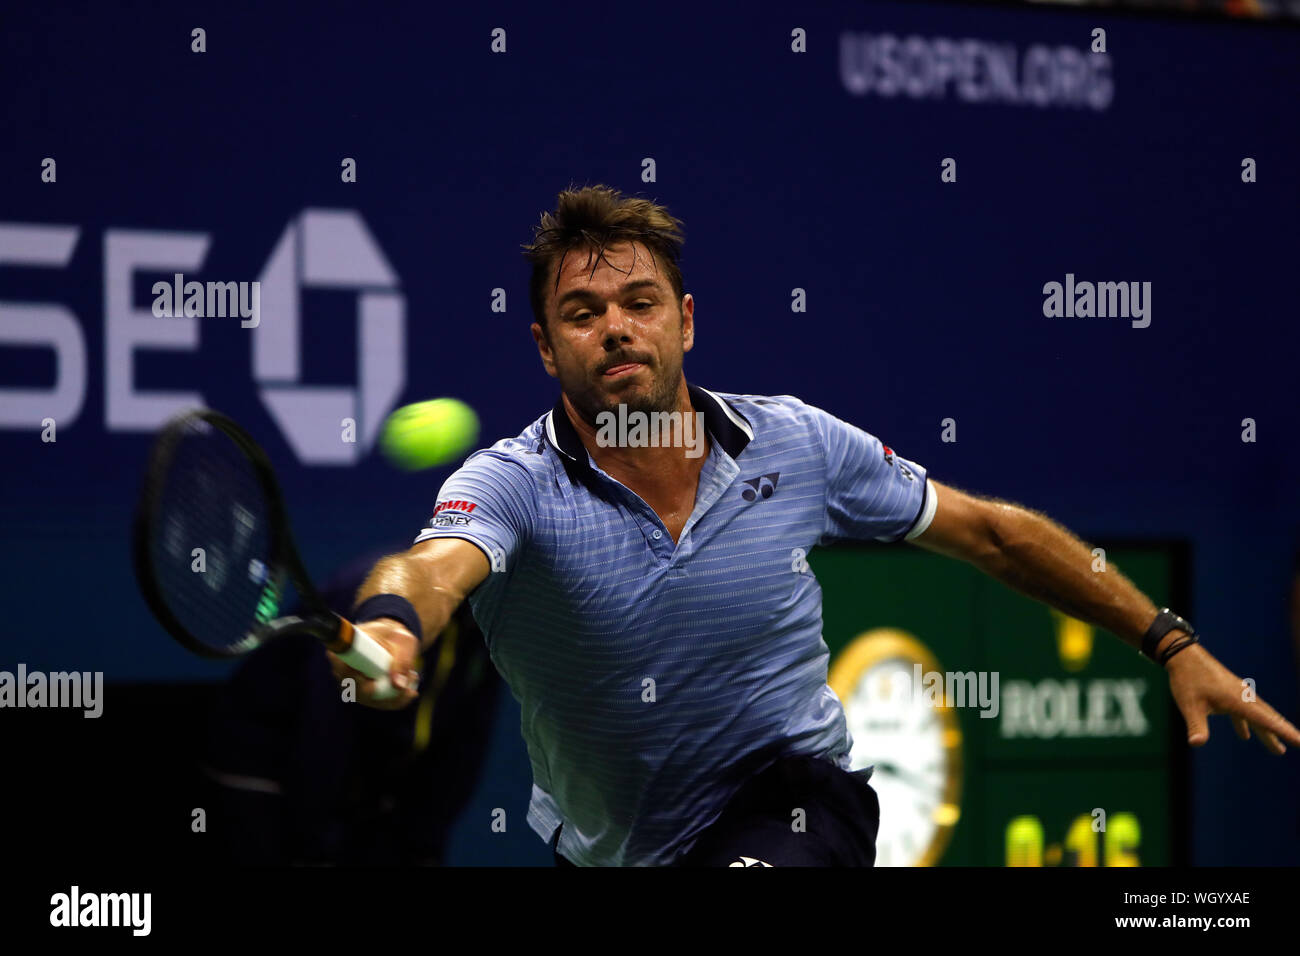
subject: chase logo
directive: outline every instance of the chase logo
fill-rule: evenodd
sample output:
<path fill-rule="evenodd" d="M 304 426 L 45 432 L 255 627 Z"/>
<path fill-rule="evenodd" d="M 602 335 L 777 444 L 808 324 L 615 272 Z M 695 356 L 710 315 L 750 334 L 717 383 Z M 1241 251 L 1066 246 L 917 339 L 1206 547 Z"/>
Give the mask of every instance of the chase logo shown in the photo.
<path fill-rule="evenodd" d="M 306 209 L 287 226 L 260 276 L 262 312 L 279 320 L 259 323 L 253 333 L 253 373 L 261 398 L 302 462 L 313 465 L 355 465 L 377 436 L 405 383 L 405 302 L 396 273 L 358 213 L 352 210 Z M 355 295 L 358 330 L 357 385 L 342 387 L 306 384 L 302 379 L 302 292 L 309 289 L 331 289 Z M 356 422 L 358 438 L 355 442 L 340 442 L 336 423 L 346 419 Z"/>
<path fill-rule="evenodd" d="M 358 212 L 351 209 L 305 209 L 287 225 L 253 287 L 260 289 L 259 320 L 251 329 L 251 378 L 264 405 L 302 464 L 353 466 L 367 453 L 406 383 L 405 300 L 397 274 Z M 138 308 L 132 291 L 140 273 L 203 273 L 212 240 L 210 233 L 112 228 L 103 235 L 104 424 L 108 432 L 152 432 L 181 411 L 210 404 L 201 392 L 148 389 L 135 378 L 136 351 L 195 352 L 200 345 L 200 317 L 188 313 L 159 322 L 150 308 Z M 82 414 L 90 373 L 85 323 L 63 304 L 7 301 L 0 302 L 0 345 L 48 349 L 54 353 L 54 385 L 35 388 L 0 387 L 0 429 L 39 430 L 52 418 L 65 430 Z M 313 384 L 303 368 L 304 291 L 332 290 L 352 297 L 356 319 L 356 384 L 346 386 Z M 82 227 L 0 222 L 0 267 L 67 269 L 82 231 Z M 340 440 L 340 423 L 356 437 Z"/>
<path fill-rule="evenodd" d="M 764 499 L 770 498 L 774 492 L 780 477 L 779 473 L 771 473 L 757 478 L 744 480 L 743 484 L 748 487 L 742 489 L 741 496 L 744 500 L 752 502 L 760 497 Z"/>

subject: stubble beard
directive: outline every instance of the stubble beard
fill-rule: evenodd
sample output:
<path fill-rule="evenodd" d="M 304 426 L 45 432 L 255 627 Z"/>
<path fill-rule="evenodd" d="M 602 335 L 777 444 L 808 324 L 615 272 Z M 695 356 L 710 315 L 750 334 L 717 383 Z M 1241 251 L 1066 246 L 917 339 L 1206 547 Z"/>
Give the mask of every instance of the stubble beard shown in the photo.
<path fill-rule="evenodd" d="M 668 366 L 660 367 L 646 366 L 653 376 L 653 380 L 648 388 L 630 388 L 610 394 L 593 384 L 584 386 L 582 390 L 567 390 L 570 402 L 585 422 L 594 428 L 598 427 L 598 415 L 603 412 L 617 413 L 619 405 L 625 405 L 627 410 L 647 413 L 676 411 L 677 395 L 683 365 L 679 359 Z"/>

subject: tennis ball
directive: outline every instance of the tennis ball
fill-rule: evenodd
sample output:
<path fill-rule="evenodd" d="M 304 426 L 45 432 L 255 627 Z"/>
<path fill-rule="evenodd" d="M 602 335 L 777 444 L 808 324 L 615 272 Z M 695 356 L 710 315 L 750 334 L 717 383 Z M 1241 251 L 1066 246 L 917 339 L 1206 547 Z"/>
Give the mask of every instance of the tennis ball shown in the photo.
<path fill-rule="evenodd" d="M 380 437 L 381 450 L 392 463 L 406 470 L 419 470 L 440 466 L 456 459 L 470 449 L 477 442 L 479 423 L 476 413 L 465 403 L 453 398 L 438 398 L 401 407 L 392 412 L 385 422 Z"/>

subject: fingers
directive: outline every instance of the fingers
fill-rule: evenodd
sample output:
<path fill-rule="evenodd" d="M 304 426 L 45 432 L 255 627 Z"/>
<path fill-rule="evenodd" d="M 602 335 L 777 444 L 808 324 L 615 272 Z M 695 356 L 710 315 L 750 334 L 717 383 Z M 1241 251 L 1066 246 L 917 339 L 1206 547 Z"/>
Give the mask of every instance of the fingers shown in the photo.
<path fill-rule="evenodd" d="M 1254 716 L 1251 723 L 1260 742 L 1272 753 L 1276 755 L 1285 754 L 1286 748 L 1283 739 L 1300 746 L 1300 735 L 1292 725 L 1261 700 L 1255 702 L 1263 712 Z"/>
<path fill-rule="evenodd" d="M 1234 703 L 1223 707 L 1218 712 L 1228 712 L 1238 736 L 1243 740 L 1250 739 L 1252 727 L 1259 742 L 1271 753 L 1282 756 L 1286 751 L 1284 740 L 1300 746 L 1300 732 L 1260 698 L 1241 705 Z"/>
<path fill-rule="evenodd" d="M 375 680 L 345 663 L 333 652 L 328 655 L 335 678 L 342 683 L 349 680 L 354 681 L 352 694 L 347 694 L 345 685 L 345 698 L 375 709 L 396 710 L 404 708 L 419 696 L 420 661 L 419 657 L 420 643 L 418 638 L 397 622 L 386 619 L 365 622 L 358 630 L 383 647 L 391 657 L 388 680 L 392 687 L 384 693 L 378 693 Z"/>
<path fill-rule="evenodd" d="M 1279 755 L 1285 753 L 1286 748 L 1274 733 L 1257 725 L 1256 726 L 1256 732 L 1259 740 L 1272 754 Z"/>
<path fill-rule="evenodd" d="M 1282 740 L 1300 748 L 1300 730 L 1275 711 L 1269 708 L 1272 719 L 1269 729 L 1276 734 Z"/>
<path fill-rule="evenodd" d="M 405 687 L 399 687 L 395 681 L 386 695 L 376 695 L 375 680 L 367 680 L 358 685 L 357 702 L 374 709 L 385 710 L 398 710 L 406 707 L 419 696 L 418 675 L 414 678 L 407 678 Z"/>
<path fill-rule="evenodd" d="M 1254 681 L 1243 681 L 1216 661 L 1205 651 L 1193 656 L 1184 653 L 1173 660 L 1184 663 L 1170 666 L 1170 688 L 1187 725 L 1189 746 L 1200 747 L 1209 741 L 1208 715 L 1228 713 L 1236 733 L 1243 740 L 1248 739 L 1252 728 L 1263 746 L 1276 755 L 1285 753 L 1287 743 L 1300 747 L 1300 731 L 1261 699 L 1254 697 Z"/>
<path fill-rule="evenodd" d="M 1249 724 L 1245 719 L 1234 714 L 1231 718 L 1235 730 L 1240 739 L 1245 740 L 1249 739 L 1250 735 Z"/>
<path fill-rule="evenodd" d="M 1258 738 L 1272 753 L 1280 755 L 1286 751 L 1286 742 L 1300 747 L 1300 731 L 1263 700 L 1256 699 L 1235 708 L 1234 721 L 1238 719 L 1238 713 L 1253 727 Z"/>
<path fill-rule="evenodd" d="M 394 669 L 389 676 L 391 687 L 387 694 L 378 694 L 377 681 L 345 663 L 332 653 L 327 653 L 335 679 L 346 688 L 343 682 L 349 680 L 353 681 L 354 695 L 351 699 L 366 706 L 382 710 L 396 710 L 404 708 L 419 696 L 419 672 L 416 668 L 401 669 L 401 665 L 394 661 Z"/>
<path fill-rule="evenodd" d="M 1188 728 L 1188 745 L 1194 747 L 1204 746 L 1209 740 L 1209 731 L 1206 711 L 1202 710 L 1189 714 L 1184 710 L 1184 715 Z"/>

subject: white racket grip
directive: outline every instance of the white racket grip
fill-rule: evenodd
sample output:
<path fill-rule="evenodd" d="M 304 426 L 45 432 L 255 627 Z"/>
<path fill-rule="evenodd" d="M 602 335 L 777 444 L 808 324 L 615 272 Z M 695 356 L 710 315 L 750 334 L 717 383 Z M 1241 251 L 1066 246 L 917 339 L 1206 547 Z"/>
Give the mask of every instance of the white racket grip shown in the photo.
<path fill-rule="evenodd" d="M 354 624 L 352 645 L 348 650 L 338 655 L 339 659 L 349 666 L 365 674 L 375 680 L 374 698 L 385 699 L 395 696 L 398 692 L 392 685 L 388 675 L 392 657 L 385 648 Z"/>

